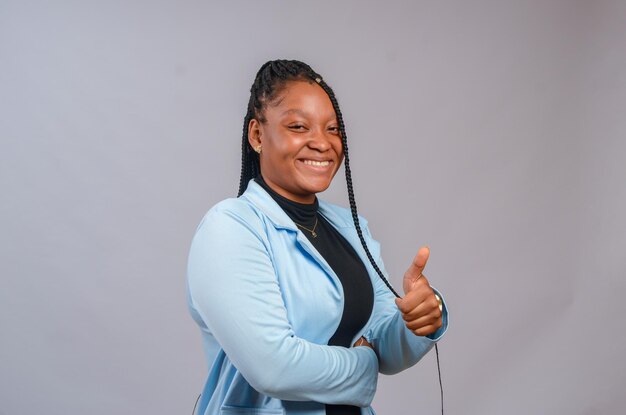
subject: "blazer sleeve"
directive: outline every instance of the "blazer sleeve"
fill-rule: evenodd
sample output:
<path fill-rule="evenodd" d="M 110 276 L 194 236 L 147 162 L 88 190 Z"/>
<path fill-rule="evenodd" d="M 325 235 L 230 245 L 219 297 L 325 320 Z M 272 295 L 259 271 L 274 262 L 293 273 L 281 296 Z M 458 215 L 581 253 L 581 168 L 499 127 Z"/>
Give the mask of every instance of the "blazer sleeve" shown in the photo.
<path fill-rule="evenodd" d="M 197 311 L 230 360 L 255 390 L 277 399 L 353 405 L 364 407 L 370 405 L 377 386 L 378 361 L 374 351 L 367 347 L 349 348 L 315 344 L 296 336 L 289 322 L 281 291 L 272 263 L 261 219 L 253 212 L 247 216 L 232 210 L 215 207 L 206 215 L 195 234 L 190 251 L 188 266 L 188 280 L 191 306 Z"/>
<path fill-rule="evenodd" d="M 417 336 L 407 328 L 400 312 L 395 303 L 395 296 L 378 276 L 375 271 L 371 268 L 373 286 L 375 291 L 374 318 L 372 323 L 364 336 L 374 347 L 378 355 L 380 372 L 384 374 L 395 374 L 416 364 L 435 344 L 444 335 L 448 327 L 448 309 L 443 296 L 437 289 L 432 289 L 441 297 L 443 304 L 442 327 L 429 336 Z M 362 227 L 367 238 L 368 246 L 377 264 L 387 279 L 389 279 L 388 274 L 385 270 L 380 251 L 380 244 L 372 238 L 366 221 L 362 221 Z"/>

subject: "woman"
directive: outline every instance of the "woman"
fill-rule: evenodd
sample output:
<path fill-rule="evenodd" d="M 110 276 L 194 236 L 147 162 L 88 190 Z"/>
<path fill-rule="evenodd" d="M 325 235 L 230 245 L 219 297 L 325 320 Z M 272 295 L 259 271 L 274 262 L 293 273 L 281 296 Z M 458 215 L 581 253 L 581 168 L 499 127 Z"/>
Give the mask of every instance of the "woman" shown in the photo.
<path fill-rule="evenodd" d="M 393 374 L 410 367 L 431 349 L 447 328 L 447 312 L 440 296 L 429 285 L 422 272 L 428 258 L 428 248 L 421 248 L 404 277 L 405 297 L 397 299 L 383 274 L 379 245 L 372 239 L 365 220 L 357 214 L 352 188 L 346 136 L 339 106 L 330 87 L 307 65 L 298 61 L 268 61 L 258 72 L 252 88 L 243 130 L 241 179 L 238 198 L 221 201 L 205 215 L 193 239 L 188 263 L 189 308 L 202 332 L 205 352 L 209 363 L 209 375 L 199 403 L 199 414 L 370 414 L 378 373 Z M 344 161 L 351 210 L 317 200 L 316 194 L 328 188 L 342 161 Z"/>

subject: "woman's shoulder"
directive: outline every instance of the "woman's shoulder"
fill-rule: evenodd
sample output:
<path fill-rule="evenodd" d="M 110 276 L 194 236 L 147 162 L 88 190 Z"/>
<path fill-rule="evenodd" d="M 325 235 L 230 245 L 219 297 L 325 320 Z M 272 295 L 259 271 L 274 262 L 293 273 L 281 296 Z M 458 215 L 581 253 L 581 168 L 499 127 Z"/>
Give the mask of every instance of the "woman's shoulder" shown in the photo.
<path fill-rule="evenodd" d="M 249 201 L 241 197 L 224 199 L 212 206 L 204 215 L 198 227 L 199 228 L 205 227 L 210 225 L 233 226 L 239 226 L 243 225 L 248 228 L 253 227 L 262 226 L 262 221 L 259 215 L 258 209 Z"/>
<path fill-rule="evenodd" d="M 245 214 L 251 212 L 255 210 L 253 205 L 249 201 L 242 197 L 232 197 L 220 201 L 214 205 L 208 210 L 207 214 L 221 214 L 232 213 Z"/>

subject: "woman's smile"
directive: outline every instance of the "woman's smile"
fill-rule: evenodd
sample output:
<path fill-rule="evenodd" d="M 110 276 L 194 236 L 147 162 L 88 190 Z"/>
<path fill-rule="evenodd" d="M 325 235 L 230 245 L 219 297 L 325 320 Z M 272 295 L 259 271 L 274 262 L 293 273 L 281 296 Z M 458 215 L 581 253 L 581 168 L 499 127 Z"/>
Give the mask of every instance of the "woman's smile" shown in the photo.
<path fill-rule="evenodd" d="M 334 170 L 334 160 L 326 160 L 304 159 L 298 159 L 296 162 L 300 167 L 306 169 L 305 171 L 311 172 L 317 174 L 323 174 L 335 171 Z"/>
<path fill-rule="evenodd" d="M 316 166 L 325 167 L 330 165 L 331 161 L 327 160 L 323 161 L 319 161 L 306 159 L 304 160 L 302 160 L 305 165 Z"/>

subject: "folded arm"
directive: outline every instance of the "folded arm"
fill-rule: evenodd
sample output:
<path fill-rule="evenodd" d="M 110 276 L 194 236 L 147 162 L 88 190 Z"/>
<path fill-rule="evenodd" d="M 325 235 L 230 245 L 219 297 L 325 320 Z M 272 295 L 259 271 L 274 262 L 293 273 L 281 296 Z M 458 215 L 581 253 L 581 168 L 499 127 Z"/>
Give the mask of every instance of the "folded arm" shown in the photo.
<path fill-rule="evenodd" d="M 287 313 L 263 233 L 260 219 L 253 214 L 237 213 L 216 207 L 206 216 L 195 235 L 190 252 L 188 272 L 191 305 L 198 312 L 229 358 L 253 388 L 266 395 L 285 400 L 303 400 L 327 403 L 369 406 L 376 390 L 378 364 L 375 353 L 368 347 L 347 348 L 315 344 L 296 336 L 287 318 Z"/>

